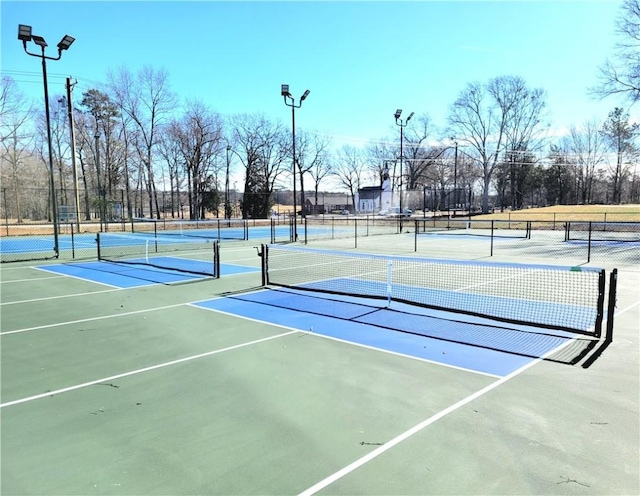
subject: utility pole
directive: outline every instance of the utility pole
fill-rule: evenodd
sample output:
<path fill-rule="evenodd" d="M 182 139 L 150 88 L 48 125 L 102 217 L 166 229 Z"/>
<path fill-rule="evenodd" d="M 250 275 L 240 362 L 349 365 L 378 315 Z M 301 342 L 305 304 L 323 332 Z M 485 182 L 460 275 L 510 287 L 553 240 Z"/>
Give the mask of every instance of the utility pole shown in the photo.
<path fill-rule="evenodd" d="M 71 83 L 71 77 L 66 77 L 67 103 L 67 107 L 70 130 L 70 140 L 74 189 L 74 196 L 76 216 L 76 225 L 79 233 L 80 229 L 80 203 L 79 198 L 78 177 L 76 157 L 76 152 L 75 131 L 72 100 L 72 89 L 78 82 Z"/>

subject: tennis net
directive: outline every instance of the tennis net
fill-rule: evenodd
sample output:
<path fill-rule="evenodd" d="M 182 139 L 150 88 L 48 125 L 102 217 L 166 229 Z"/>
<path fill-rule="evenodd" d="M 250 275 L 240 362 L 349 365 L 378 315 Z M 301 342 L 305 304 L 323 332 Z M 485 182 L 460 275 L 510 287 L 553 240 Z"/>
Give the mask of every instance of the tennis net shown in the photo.
<path fill-rule="evenodd" d="M 174 220 L 142 218 L 134 218 L 131 224 L 132 232 L 152 234 L 156 237 L 173 236 L 201 238 L 223 240 L 248 240 L 248 225 L 246 219 L 219 219 L 197 220 Z"/>
<path fill-rule="evenodd" d="M 640 223 L 634 222 L 578 222 L 574 221 L 565 223 L 565 241 L 614 242 L 625 242 L 640 243 Z"/>
<path fill-rule="evenodd" d="M 600 268 L 513 264 L 493 262 L 461 261 L 350 253 L 296 247 L 288 245 L 263 245 L 263 284 L 352 296 L 362 296 L 386 301 L 387 306 L 394 301 L 517 324 L 600 336 L 604 307 L 605 271 Z"/>
<path fill-rule="evenodd" d="M 141 265 L 198 275 L 202 275 L 216 278 L 220 277 L 220 267 L 219 244 L 218 240 L 191 240 L 171 238 L 152 238 L 136 235 L 129 235 L 106 233 L 97 234 L 98 260 L 126 264 Z"/>

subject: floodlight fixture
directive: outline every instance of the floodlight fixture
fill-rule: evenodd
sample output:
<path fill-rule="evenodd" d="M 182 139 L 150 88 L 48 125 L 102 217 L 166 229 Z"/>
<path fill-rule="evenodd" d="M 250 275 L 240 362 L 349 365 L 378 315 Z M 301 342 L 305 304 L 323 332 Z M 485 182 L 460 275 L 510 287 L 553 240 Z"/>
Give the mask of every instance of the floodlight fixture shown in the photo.
<path fill-rule="evenodd" d="M 66 34 L 63 38 L 57 45 L 58 51 L 57 57 L 45 56 L 45 49 L 48 45 L 42 36 L 33 35 L 31 26 L 27 25 L 19 24 L 18 29 L 18 39 L 22 42 L 25 53 L 28 55 L 40 58 L 42 63 L 46 127 L 47 135 L 50 195 L 54 240 L 54 247 L 55 257 L 59 256 L 58 220 L 57 206 L 54 177 L 53 156 L 51 130 L 49 100 L 46 63 L 46 60 L 60 60 L 62 51 L 68 49 L 76 39 Z M 41 53 L 32 53 L 28 49 L 26 44 L 31 41 L 41 48 Z"/>
<path fill-rule="evenodd" d="M 411 112 L 411 113 L 407 118 L 405 122 L 407 122 L 413 117 L 414 113 L 415 112 Z"/>
<path fill-rule="evenodd" d="M 291 241 L 294 242 L 298 240 L 297 225 L 297 201 L 296 172 L 296 148 L 295 125 L 295 109 L 301 107 L 303 102 L 311 92 L 307 89 L 300 98 L 297 104 L 294 98 L 289 91 L 289 85 L 283 84 L 281 87 L 281 94 L 284 98 L 284 102 L 292 111 L 292 168 L 293 190 L 293 219 L 291 235 Z M 302 205 L 304 217 L 304 201 Z"/>
<path fill-rule="evenodd" d="M 43 48 L 47 47 L 48 46 L 44 38 L 40 36 L 34 35 L 32 35 L 32 41 L 37 45 Z"/>
<path fill-rule="evenodd" d="M 72 45 L 75 40 L 75 38 L 71 36 L 67 35 L 66 34 L 58 44 L 57 47 L 59 51 L 66 50 Z"/>
<path fill-rule="evenodd" d="M 400 118 L 402 111 L 402 109 L 397 109 L 394 115 L 394 116 L 396 120 Z"/>
<path fill-rule="evenodd" d="M 32 37 L 32 27 L 28 25 L 24 25 L 20 24 L 19 27 L 18 35 L 18 39 L 24 42 L 26 42 L 31 41 Z"/>

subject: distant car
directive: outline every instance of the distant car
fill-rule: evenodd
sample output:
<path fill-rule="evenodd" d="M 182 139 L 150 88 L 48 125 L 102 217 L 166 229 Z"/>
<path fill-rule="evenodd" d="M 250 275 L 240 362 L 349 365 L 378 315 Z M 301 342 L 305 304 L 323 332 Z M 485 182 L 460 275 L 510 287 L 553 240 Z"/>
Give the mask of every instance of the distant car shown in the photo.
<path fill-rule="evenodd" d="M 399 207 L 396 207 L 389 209 L 385 215 L 389 217 L 408 217 L 412 215 L 412 210 L 405 208 L 401 211 Z"/>
<path fill-rule="evenodd" d="M 342 215 L 348 215 L 350 214 L 349 210 L 345 210 L 347 209 L 343 210 L 339 213 Z"/>

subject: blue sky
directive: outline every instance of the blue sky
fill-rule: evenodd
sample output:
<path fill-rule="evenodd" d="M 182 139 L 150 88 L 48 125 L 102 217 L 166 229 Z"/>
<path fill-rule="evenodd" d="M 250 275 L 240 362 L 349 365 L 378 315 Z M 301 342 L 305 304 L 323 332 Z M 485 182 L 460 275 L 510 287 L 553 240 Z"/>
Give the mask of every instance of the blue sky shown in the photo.
<path fill-rule="evenodd" d="M 136 72 L 146 64 L 168 70 L 172 89 L 181 96 L 200 99 L 222 114 L 259 112 L 289 124 L 291 116 L 280 95 L 280 85 L 287 82 L 296 98 L 307 88 L 312 92 L 296 115 L 297 126 L 333 135 L 336 143 L 395 135 L 393 115 L 396 108 L 429 114 L 437 125 L 445 125 L 448 108 L 469 81 L 485 81 L 500 75 L 519 75 L 531 86 L 546 89 L 552 126 L 559 130 L 595 117 L 603 120 L 618 101 L 610 98 L 600 103 L 587 96 L 586 88 L 596 82 L 597 67 L 613 52 L 614 24 L 621 2 L 616 0 L 570 1 L 516 1 L 309 2 L 123 1 L 101 2 L 93 1 L 39 2 L 1 0 L 1 74 L 14 77 L 25 95 L 42 100 L 41 68 L 38 59 L 26 56 L 17 37 L 17 24 L 30 24 L 34 33 L 45 37 L 50 46 L 48 54 L 56 55 L 55 46 L 65 33 L 77 39 L 60 61 L 48 64 L 51 95 L 64 93 L 64 76 L 76 77 L 79 83 L 73 97 L 79 100 L 81 93 L 106 81 L 107 70 L 124 66 Z"/>

